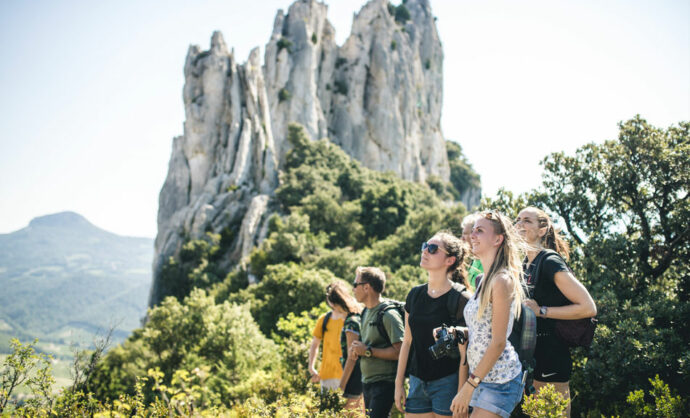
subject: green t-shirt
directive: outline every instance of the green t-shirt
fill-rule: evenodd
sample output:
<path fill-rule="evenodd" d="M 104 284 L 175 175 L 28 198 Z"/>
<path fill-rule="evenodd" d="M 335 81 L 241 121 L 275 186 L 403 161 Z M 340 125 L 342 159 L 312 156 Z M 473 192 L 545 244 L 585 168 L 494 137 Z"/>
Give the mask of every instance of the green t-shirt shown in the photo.
<path fill-rule="evenodd" d="M 363 383 L 371 383 L 381 381 L 395 381 L 397 370 L 397 361 L 361 356 L 360 361 Z M 361 339 L 364 344 L 376 348 L 386 348 L 388 344 L 385 337 L 381 336 L 375 323 L 378 313 L 386 304 L 381 303 L 372 309 L 367 309 L 362 318 L 361 327 Z M 402 341 L 404 336 L 404 325 L 403 320 L 397 310 L 393 309 L 388 309 L 383 316 L 383 324 L 392 344 Z"/>
<path fill-rule="evenodd" d="M 476 291 L 476 280 L 477 276 L 483 273 L 483 267 L 479 259 L 475 259 L 468 268 L 468 280 L 470 284 L 471 291 Z"/>

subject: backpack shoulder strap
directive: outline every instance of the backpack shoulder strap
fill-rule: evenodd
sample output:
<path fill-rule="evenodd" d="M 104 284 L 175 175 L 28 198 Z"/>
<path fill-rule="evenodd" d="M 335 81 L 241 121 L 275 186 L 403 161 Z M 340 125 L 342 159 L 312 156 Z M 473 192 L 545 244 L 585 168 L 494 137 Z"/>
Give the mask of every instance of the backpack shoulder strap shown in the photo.
<path fill-rule="evenodd" d="M 327 312 L 323 320 L 322 325 L 322 336 L 326 337 L 325 336 L 325 333 L 327 329 L 327 324 L 330 319 L 331 315 L 332 315 L 332 311 L 328 311 L 330 312 Z"/>
<path fill-rule="evenodd" d="M 471 297 L 470 293 L 464 285 L 457 283 L 453 283 L 447 302 L 447 309 L 453 325 L 461 324 L 465 325 L 464 315 L 463 313 L 465 306 Z"/>
<path fill-rule="evenodd" d="M 389 300 L 381 303 L 387 304 L 377 312 L 377 316 L 375 324 L 380 335 L 386 340 L 387 346 L 391 346 L 392 344 L 384 325 L 383 320 L 385 313 L 391 310 L 397 310 L 402 315 L 404 315 L 404 305 L 401 303 L 396 301 Z M 402 316 L 402 320 L 404 324 L 404 316 Z"/>
<path fill-rule="evenodd" d="M 552 250 L 548 249 L 543 249 L 537 256 L 533 262 L 535 266 L 533 274 L 534 275 L 533 280 L 533 286 L 536 287 L 541 271 L 542 266 L 544 261 L 550 254 L 554 254 L 558 255 L 558 253 Z"/>
<path fill-rule="evenodd" d="M 381 336 L 386 340 L 387 346 L 392 345 L 383 323 L 383 319 L 385 312 L 389 310 L 394 308 L 393 304 L 386 302 L 381 302 L 387 304 L 377 312 L 377 317 L 375 322 L 378 331 Z"/>

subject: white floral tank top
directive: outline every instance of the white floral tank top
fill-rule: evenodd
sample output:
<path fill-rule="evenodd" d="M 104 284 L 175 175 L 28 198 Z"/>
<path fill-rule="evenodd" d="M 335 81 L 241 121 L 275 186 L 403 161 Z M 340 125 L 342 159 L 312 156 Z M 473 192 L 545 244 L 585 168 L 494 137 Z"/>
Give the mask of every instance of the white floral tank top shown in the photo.
<path fill-rule="evenodd" d="M 484 355 L 491 341 L 492 327 L 491 321 L 492 313 L 492 303 L 490 303 L 484 311 L 481 318 L 477 320 L 477 314 L 479 306 L 478 291 L 467 303 L 464 309 L 464 317 L 468 326 L 469 332 L 469 339 L 467 351 L 467 356 L 470 372 L 474 371 L 477 366 Z M 522 367 L 517 353 L 512 345 L 507 339 L 511 332 L 514 320 L 513 302 L 511 306 L 506 336 L 506 346 L 494 365 L 487 375 L 482 380 L 488 383 L 505 383 L 515 378 L 521 371 Z"/>

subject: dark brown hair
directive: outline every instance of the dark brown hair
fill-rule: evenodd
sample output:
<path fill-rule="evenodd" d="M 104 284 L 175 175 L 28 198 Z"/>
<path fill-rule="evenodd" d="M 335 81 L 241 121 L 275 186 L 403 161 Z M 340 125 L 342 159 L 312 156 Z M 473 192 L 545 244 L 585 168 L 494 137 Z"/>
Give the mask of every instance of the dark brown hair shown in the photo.
<path fill-rule="evenodd" d="M 467 280 L 467 270 L 468 256 L 470 252 L 468 244 L 462 239 L 457 237 L 450 230 L 442 230 L 433 235 L 442 242 L 448 257 L 455 257 L 455 262 L 447 268 L 446 273 L 450 274 L 452 282 L 463 283 L 468 288 L 470 288 L 469 283 Z"/>
<path fill-rule="evenodd" d="M 327 286 L 326 291 L 326 299 L 333 305 L 338 305 L 344 310 L 349 313 L 361 313 L 361 307 L 350 293 L 348 286 L 343 280 L 336 280 Z"/>

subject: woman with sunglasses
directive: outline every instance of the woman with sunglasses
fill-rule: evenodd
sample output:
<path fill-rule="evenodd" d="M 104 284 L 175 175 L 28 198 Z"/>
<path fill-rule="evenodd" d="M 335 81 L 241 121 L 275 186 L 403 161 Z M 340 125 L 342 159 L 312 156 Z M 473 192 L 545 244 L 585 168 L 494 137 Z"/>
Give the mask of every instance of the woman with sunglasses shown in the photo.
<path fill-rule="evenodd" d="M 472 416 L 491 417 L 495 416 L 508 417 L 519 402 L 523 392 L 522 369 L 518 354 L 508 340 L 515 318 L 519 317 L 521 304 L 524 299 L 522 272 L 521 241 L 508 218 L 496 212 L 486 212 L 475 222 L 471 235 L 473 254 L 480 259 L 485 272 L 476 293 L 468 302 L 464 310 L 464 317 L 469 329 L 469 336 L 466 350 L 470 376 L 466 381 L 460 383 L 460 388 L 452 403 L 451 409 L 456 415 L 464 416 L 468 413 L 469 407 L 473 407 Z"/>
<path fill-rule="evenodd" d="M 406 318 L 403 342 L 401 348 L 395 385 L 395 405 L 402 413 L 403 403 L 406 417 L 422 417 L 452 416 L 450 406 L 458 385 L 459 359 L 446 356 L 434 360 L 428 348 L 435 343 L 433 330 L 444 325 L 453 325 L 449 307 L 449 298 L 452 292 L 461 292 L 465 288 L 453 286 L 453 282 L 466 282 L 466 265 L 469 249 L 464 241 L 449 232 L 441 231 L 422 244 L 422 250 L 420 266 L 428 272 L 428 282 L 414 288 L 408 293 L 405 306 Z M 409 372 L 410 383 L 408 395 L 405 400 L 404 387 L 405 373 L 409 355 L 413 355 Z"/>
<path fill-rule="evenodd" d="M 596 313 L 595 303 L 587 290 L 572 273 L 566 263 L 569 253 L 569 246 L 558 233 L 549 216 L 543 211 L 535 207 L 528 207 L 520 211 L 515 223 L 516 229 L 528 244 L 527 258 L 524 267 L 526 281 L 529 288 L 533 289 L 532 298 L 526 301 L 537 317 L 537 341 L 535 352 L 534 388 L 539 390 L 548 383 L 552 384 L 566 399 L 570 399 L 569 384 L 572 368 L 572 361 L 568 346 L 554 334 L 556 318 L 569 320 L 593 317 Z M 533 277 L 537 262 L 541 264 L 538 277 Z M 566 414 L 570 416 L 570 403 Z M 547 253 L 546 249 L 554 252 Z"/>

